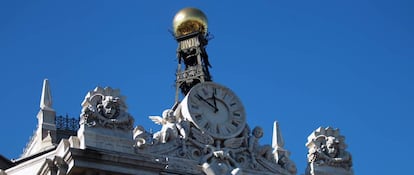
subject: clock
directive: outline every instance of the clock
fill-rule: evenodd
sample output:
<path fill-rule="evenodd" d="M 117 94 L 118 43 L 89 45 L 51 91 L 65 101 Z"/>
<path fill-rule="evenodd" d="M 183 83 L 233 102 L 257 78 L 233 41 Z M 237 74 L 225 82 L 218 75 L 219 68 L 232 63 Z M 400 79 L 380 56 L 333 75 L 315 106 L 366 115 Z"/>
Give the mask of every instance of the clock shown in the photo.
<path fill-rule="evenodd" d="M 228 88 L 213 82 L 204 82 L 196 85 L 190 90 L 181 103 L 181 112 L 184 118 L 185 118 L 191 122 L 198 128 L 205 133 L 217 139 L 225 139 L 235 137 L 241 133 L 245 127 L 246 123 L 245 110 L 239 98 Z"/>

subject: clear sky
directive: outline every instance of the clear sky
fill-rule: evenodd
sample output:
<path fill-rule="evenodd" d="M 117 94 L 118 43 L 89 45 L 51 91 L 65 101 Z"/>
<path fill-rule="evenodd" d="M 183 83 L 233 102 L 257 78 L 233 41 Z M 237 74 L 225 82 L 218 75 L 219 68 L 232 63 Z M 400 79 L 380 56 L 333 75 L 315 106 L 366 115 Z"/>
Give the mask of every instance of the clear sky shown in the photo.
<path fill-rule="evenodd" d="M 163 110 L 173 105 L 175 92 L 176 42 L 170 33 L 173 18 L 176 12 L 185 7 L 197 7 L 204 11 L 209 20 L 209 30 L 214 36 L 207 49 L 213 67 L 211 71 L 214 81 L 231 88 L 244 103 L 250 127 L 261 126 L 265 129 L 265 137 L 260 141 L 264 144 L 271 144 L 272 122 L 279 121 L 286 144 L 285 148 L 291 151 L 291 157 L 298 167 L 298 174 L 303 173 L 306 166 L 306 146 L 307 136 L 320 126 L 340 128 L 341 134 L 345 135 L 349 151 L 353 156 L 355 174 L 410 174 L 413 154 L 414 82 L 414 1 L 408 0 L 383 1 L 379 0 L 313 1 L 278 1 L 274 0 L 252 1 L 140 1 L 136 0 L 114 1 L 103 0 L 87 1 L 0 1 L 0 67 L 2 100 L 0 100 L 2 124 L 0 128 L 0 153 L 8 158 L 18 158 L 36 127 L 43 78 L 49 78 L 54 102 L 53 106 L 59 115 L 79 116 L 81 109 L 80 104 L 87 92 L 97 86 L 119 88 L 126 97 L 130 113 L 135 117 L 135 125 L 141 124 L 148 130 L 160 128 L 148 119 L 148 115 L 160 115 Z"/>

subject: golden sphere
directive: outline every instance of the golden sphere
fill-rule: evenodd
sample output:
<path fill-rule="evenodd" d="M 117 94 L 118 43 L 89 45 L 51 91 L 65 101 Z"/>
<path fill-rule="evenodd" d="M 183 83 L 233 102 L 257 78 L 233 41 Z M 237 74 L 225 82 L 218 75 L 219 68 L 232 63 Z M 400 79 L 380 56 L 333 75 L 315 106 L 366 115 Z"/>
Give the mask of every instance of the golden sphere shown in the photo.
<path fill-rule="evenodd" d="M 181 10 L 175 15 L 175 16 L 173 20 L 173 25 L 174 35 L 177 37 L 189 34 L 195 32 L 201 32 L 205 35 L 207 32 L 207 18 L 205 14 L 200 10 L 196 8 L 185 8 Z"/>

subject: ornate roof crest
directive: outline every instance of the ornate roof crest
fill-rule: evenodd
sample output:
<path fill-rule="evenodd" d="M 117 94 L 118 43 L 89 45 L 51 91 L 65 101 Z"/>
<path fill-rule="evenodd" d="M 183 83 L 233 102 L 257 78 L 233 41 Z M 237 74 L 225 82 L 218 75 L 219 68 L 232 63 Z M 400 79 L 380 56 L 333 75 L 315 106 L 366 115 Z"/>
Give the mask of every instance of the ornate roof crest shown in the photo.
<path fill-rule="evenodd" d="M 119 89 L 113 89 L 109 87 L 102 88 L 97 86 L 93 91 L 88 92 L 82 104 L 82 110 L 80 123 L 91 127 L 96 127 L 98 126 L 108 128 L 127 130 L 132 130 L 134 121 L 131 115 L 127 111 L 127 106 L 125 103 L 125 97 L 120 95 Z"/>
<path fill-rule="evenodd" d="M 325 128 L 319 127 L 308 137 L 308 141 L 306 144 L 309 150 L 308 153 L 308 162 L 307 175 L 314 174 L 333 172 L 336 172 L 333 174 L 344 175 L 349 175 L 353 174 L 352 165 L 352 158 L 350 153 L 344 149 L 347 147 L 344 141 L 345 137 L 339 134 L 339 129 L 334 129 L 330 127 Z"/>

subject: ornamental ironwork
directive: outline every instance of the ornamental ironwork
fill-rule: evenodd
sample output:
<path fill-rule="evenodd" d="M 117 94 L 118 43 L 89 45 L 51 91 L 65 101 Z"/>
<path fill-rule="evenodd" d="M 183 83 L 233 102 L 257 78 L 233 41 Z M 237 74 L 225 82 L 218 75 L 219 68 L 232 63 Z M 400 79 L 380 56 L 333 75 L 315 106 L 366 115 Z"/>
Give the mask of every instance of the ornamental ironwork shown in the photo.
<path fill-rule="evenodd" d="M 75 131 L 79 129 L 79 119 L 69 117 L 68 115 L 64 116 L 57 116 L 56 119 L 56 129 L 61 130 L 66 130 Z"/>

